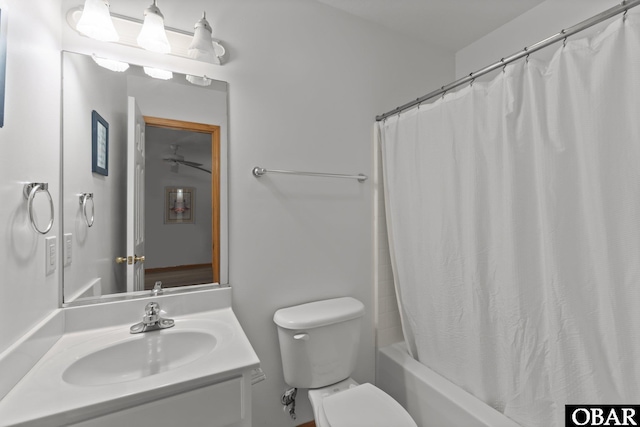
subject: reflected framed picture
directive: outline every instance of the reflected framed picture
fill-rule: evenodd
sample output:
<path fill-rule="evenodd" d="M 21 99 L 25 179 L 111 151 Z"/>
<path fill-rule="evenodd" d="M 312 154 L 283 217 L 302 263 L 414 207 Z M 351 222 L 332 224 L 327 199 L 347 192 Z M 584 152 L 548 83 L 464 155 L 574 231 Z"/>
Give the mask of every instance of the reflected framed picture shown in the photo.
<path fill-rule="evenodd" d="M 195 221 L 195 187 L 165 187 L 165 224 L 193 224 Z"/>
<path fill-rule="evenodd" d="M 6 55 L 7 33 L 7 22 L 6 9 L 4 10 L 0 9 L 0 128 L 4 126 L 5 97 L 5 88 L 6 66 Z"/>
<path fill-rule="evenodd" d="M 94 110 L 92 113 L 92 172 L 102 175 L 108 176 L 108 168 L 109 124 Z"/>

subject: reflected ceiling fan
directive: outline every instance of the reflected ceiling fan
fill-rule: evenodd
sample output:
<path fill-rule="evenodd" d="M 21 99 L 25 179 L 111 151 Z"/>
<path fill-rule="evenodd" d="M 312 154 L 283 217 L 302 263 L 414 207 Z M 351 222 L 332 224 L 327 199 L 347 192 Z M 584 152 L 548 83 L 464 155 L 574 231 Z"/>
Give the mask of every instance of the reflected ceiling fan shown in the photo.
<path fill-rule="evenodd" d="M 202 163 L 193 162 L 185 160 L 183 155 L 177 154 L 178 149 L 180 148 L 180 144 L 171 144 L 170 147 L 173 152 L 174 153 L 163 156 L 163 160 L 171 164 L 171 172 L 175 173 L 179 173 L 179 166 L 182 165 L 197 169 L 211 174 L 211 171 L 207 169 L 202 167 Z"/>

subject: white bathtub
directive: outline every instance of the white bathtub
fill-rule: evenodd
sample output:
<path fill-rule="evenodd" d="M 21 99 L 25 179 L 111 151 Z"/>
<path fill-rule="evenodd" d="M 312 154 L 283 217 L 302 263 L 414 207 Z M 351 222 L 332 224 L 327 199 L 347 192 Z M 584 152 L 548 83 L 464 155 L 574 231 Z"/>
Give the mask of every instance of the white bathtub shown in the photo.
<path fill-rule="evenodd" d="M 417 423 L 419 427 L 520 427 L 518 424 L 417 361 L 408 354 L 403 343 L 398 343 L 379 349 L 378 354 L 376 378 L 376 385 L 394 398 L 407 410 Z"/>

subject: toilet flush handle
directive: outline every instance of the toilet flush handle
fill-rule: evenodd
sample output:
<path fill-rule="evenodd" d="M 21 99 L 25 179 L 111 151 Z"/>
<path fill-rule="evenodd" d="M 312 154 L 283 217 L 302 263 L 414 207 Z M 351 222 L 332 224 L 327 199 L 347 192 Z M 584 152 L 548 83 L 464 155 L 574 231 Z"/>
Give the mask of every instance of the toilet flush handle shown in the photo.
<path fill-rule="evenodd" d="M 303 340 L 305 341 L 309 339 L 309 334 L 307 333 L 298 333 L 300 334 L 296 334 L 292 337 L 296 340 Z"/>

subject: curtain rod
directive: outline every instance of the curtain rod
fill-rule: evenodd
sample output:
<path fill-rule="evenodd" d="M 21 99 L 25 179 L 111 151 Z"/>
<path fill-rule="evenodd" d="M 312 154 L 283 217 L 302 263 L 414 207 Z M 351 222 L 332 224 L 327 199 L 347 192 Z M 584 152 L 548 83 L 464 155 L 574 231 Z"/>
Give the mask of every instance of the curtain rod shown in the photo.
<path fill-rule="evenodd" d="M 495 63 L 470 74 L 423 96 L 376 117 L 376 121 L 381 121 L 393 115 L 398 114 L 417 106 L 426 101 L 446 93 L 450 90 L 458 87 L 470 82 L 479 77 L 502 67 L 504 67 L 508 64 L 553 44 L 561 40 L 565 40 L 570 36 L 589 28 L 597 24 L 622 13 L 626 13 L 629 9 L 640 5 L 640 0 L 625 0 L 620 4 L 611 8 L 580 23 L 532 45 Z"/>

